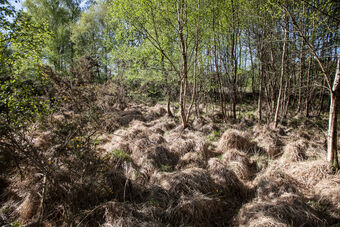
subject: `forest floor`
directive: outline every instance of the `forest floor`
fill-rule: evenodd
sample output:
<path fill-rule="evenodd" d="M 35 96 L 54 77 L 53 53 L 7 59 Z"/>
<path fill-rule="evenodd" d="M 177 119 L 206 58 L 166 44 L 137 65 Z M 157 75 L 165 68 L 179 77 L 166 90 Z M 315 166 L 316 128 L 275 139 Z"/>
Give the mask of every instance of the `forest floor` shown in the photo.
<path fill-rule="evenodd" d="M 192 123 L 190 127 L 183 130 L 178 117 L 168 117 L 162 104 L 151 105 L 131 103 L 118 114 L 119 127 L 114 130 L 102 131 L 96 134 L 96 151 L 100 160 L 111 163 L 108 172 L 116 171 L 111 175 L 112 186 L 112 197 L 102 201 L 95 206 L 82 208 L 86 211 L 76 223 L 80 226 L 246 226 L 330 226 L 340 223 L 340 174 L 330 174 L 326 160 L 325 134 L 323 130 L 325 122 L 319 122 L 294 118 L 282 124 L 276 129 L 266 124 L 258 124 L 254 118 L 255 113 L 250 107 L 242 106 L 242 119 L 223 124 L 217 111 L 210 109 Z M 27 188 L 32 189 L 35 177 L 19 182 L 17 172 L 13 171 L 12 175 L 2 176 L 0 220 L 18 220 L 14 223 L 27 223 L 38 215 L 39 200 Z M 46 215 L 44 226 L 62 225 Z M 46 133 L 39 133 L 34 141 L 41 141 Z M 61 207 L 53 207 L 57 211 Z"/>

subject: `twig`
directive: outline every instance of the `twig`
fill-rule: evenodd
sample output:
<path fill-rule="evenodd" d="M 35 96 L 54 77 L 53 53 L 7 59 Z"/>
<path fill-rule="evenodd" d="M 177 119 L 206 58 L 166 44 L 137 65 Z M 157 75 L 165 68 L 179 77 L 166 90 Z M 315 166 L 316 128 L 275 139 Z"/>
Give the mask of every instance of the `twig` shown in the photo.
<path fill-rule="evenodd" d="M 43 178 L 43 187 L 41 197 L 40 205 L 41 209 L 38 221 L 38 222 L 40 226 L 43 219 L 44 211 L 45 207 L 44 204 L 46 192 L 46 175 L 44 175 Z"/>

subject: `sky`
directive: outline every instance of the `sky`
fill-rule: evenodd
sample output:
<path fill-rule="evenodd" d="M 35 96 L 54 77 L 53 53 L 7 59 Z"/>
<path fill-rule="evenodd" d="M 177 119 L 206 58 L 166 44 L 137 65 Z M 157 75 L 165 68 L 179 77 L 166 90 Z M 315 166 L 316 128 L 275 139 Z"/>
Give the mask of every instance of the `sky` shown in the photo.
<path fill-rule="evenodd" d="M 16 10 L 19 10 L 23 8 L 22 3 L 25 1 L 23 0 L 9 0 L 9 3 L 13 6 L 14 6 Z M 85 0 L 81 1 L 80 6 L 80 7 L 84 7 L 86 5 L 87 1 L 86 0 L 84 1 Z"/>
<path fill-rule="evenodd" d="M 16 10 L 18 10 L 22 9 L 22 0 L 9 0 L 9 3 L 14 6 Z"/>

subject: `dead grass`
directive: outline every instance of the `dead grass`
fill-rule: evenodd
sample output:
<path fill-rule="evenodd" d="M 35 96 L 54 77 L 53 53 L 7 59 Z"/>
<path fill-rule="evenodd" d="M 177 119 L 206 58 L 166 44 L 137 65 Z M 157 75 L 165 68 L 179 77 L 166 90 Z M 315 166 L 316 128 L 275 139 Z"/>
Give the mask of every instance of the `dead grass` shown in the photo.
<path fill-rule="evenodd" d="M 264 216 L 257 215 L 256 217 L 252 217 L 246 224 L 238 224 L 238 226 L 247 227 L 245 226 L 260 227 L 285 227 L 290 226 L 286 224 L 281 222 L 278 220 L 272 217 Z"/>
<path fill-rule="evenodd" d="M 172 173 L 157 173 L 152 176 L 151 183 L 155 184 L 160 186 L 171 194 L 175 195 L 179 195 L 184 194 L 189 195 L 195 192 L 200 192 L 204 194 L 216 194 L 216 186 L 210 177 L 206 170 L 199 168 L 190 168 L 181 171 L 177 171 Z"/>
<path fill-rule="evenodd" d="M 124 139 L 124 133 L 126 132 L 121 132 L 121 130 L 116 131 L 117 134 L 111 134 L 103 135 L 97 138 L 98 143 L 99 143 L 96 148 L 100 152 L 102 157 L 104 157 L 106 154 L 115 150 L 122 150 L 127 152 L 130 153 L 129 145 L 128 141 Z"/>
<path fill-rule="evenodd" d="M 338 219 L 340 219 L 340 202 L 339 204 L 340 198 L 340 175 L 338 174 L 335 176 L 331 176 L 322 180 L 318 183 L 315 186 L 313 191 L 318 198 L 320 204 L 325 204 L 328 213 L 329 213 L 334 217 Z"/>
<path fill-rule="evenodd" d="M 144 147 L 146 148 L 133 150 L 131 157 L 134 163 L 142 168 L 150 175 L 157 169 L 161 168 L 162 166 L 166 165 L 173 169 L 173 166 L 177 164 L 178 159 L 177 155 L 172 153 L 165 147 L 161 145 L 153 146 L 152 144 L 151 146 L 148 146 Z"/>
<path fill-rule="evenodd" d="M 125 111 L 121 113 L 118 119 L 118 123 L 122 126 L 123 126 L 127 127 L 131 121 L 135 120 L 144 121 L 146 120 L 142 113 L 140 111 L 136 110 L 131 110 L 129 111 Z"/>
<path fill-rule="evenodd" d="M 37 132 L 35 133 L 36 135 L 32 142 L 33 142 L 33 146 L 36 148 L 38 148 L 46 150 L 51 146 L 51 137 L 52 132 L 51 131 L 48 131 L 44 132 Z"/>
<path fill-rule="evenodd" d="M 230 129 L 223 133 L 223 134 L 219 141 L 217 149 L 223 152 L 225 152 L 230 149 L 237 149 L 243 151 L 247 153 L 252 151 L 256 148 L 256 144 L 252 142 L 247 138 L 243 136 L 241 132 L 238 131 L 233 129 Z"/>
<path fill-rule="evenodd" d="M 208 171 L 210 176 L 214 183 L 218 185 L 222 188 L 223 192 L 223 194 L 230 198 L 239 199 L 246 199 L 247 197 L 247 189 L 239 179 L 236 174 L 225 165 L 224 165 L 216 158 L 211 158 L 208 162 Z"/>
<path fill-rule="evenodd" d="M 198 118 L 197 118 L 193 121 L 192 125 L 195 130 L 199 130 L 209 122 L 204 118 L 202 117 Z"/>
<path fill-rule="evenodd" d="M 257 197 L 261 200 L 269 200 L 277 198 L 286 193 L 290 193 L 299 194 L 299 188 L 303 187 L 303 185 L 301 184 L 296 180 L 290 176 L 280 171 L 275 171 L 271 172 L 267 172 L 256 179 L 255 178 L 255 183 L 257 186 Z"/>
<path fill-rule="evenodd" d="M 270 159 L 275 159 L 279 157 L 282 153 L 282 146 L 283 144 L 281 140 L 278 132 L 273 130 L 268 126 L 255 125 L 253 128 L 253 133 L 258 146 L 264 149 Z"/>
<path fill-rule="evenodd" d="M 197 167 L 200 168 L 204 168 L 206 165 L 207 164 L 205 159 L 202 153 L 196 152 L 189 152 L 180 157 L 178 164 L 176 165 L 176 169 L 181 169 Z"/>
<path fill-rule="evenodd" d="M 303 140 L 299 140 L 299 141 L 288 143 L 284 148 L 284 152 L 281 159 L 283 159 L 289 162 L 295 162 L 302 161 L 306 160 L 307 156 L 306 155 L 307 144 Z"/>
<path fill-rule="evenodd" d="M 158 134 L 152 134 L 149 136 L 149 141 L 150 139 L 151 143 L 156 144 L 161 144 L 166 142 L 164 138 L 162 138 L 164 137 Z"/>
<path fill-rule="evenodd" d="M 160 129 L 165 132 L 166 131 L 170 130 L 176 127 L 176 123 L 175 123 L 174 119 L 166 116 L 163 117 L 158 119 L 154 121 L 153 122 L 154 126 L 151 127 L 150 130 L 159 129 Z"/>
<path fill-rule="evenodd" d="M 243 131 L 246 126 L 248 134 L 235 129 L 228 129 L 217 142 L 207 142 L 205 136 L 222 125 L 209 122 L 209 118 L 198 118 L 193 123 L 193 128 L 182 129 L 177 118 L 168 118 L 162 105 L 157 105 L 151 108 L 144 105 L 131 105 L 124 107 L 125 111 L 104 114 L 103 124 L 105 133 L 100 132 L 98 140 L 97 151 L 105 164 L 103 172 L 105 176 L 100 183 L 105 184 L 105 189 L 98 188 L 98 196 L 91 185 L 84 185 L 79 182 L 75 182 L 79 190 L 72 191 L 72 203 L 87 210 L 88 204 L 100 204 L 81 224 L 85 226 L 196 226 L 271 226 L 325 226 L 328 213 L 331 217 L 340 219 L 339 193 L 340 179 L 338 175 L 332 177 L 328 173 L 327 162 L 319 158 L 322 154 L 317 155 L 310 151 L 311 146 L 306 135 L 300 140 L 293 139 L 297 132 L 283 128 L 275 130 L 267 126 L 255 125 L 249 135 L 251 125 L 246 122 L 236 125 L 225 125 L 221 127 L 238 128 Z M 18 194 L 6 205 L 12 216 L 12 220 L 32 220 L 39 212 L 39 197 L 33 193 L 35 187 L 30 185 L 25 193 Z M 37 147 L 50 147 L 43 142 L 50 139 L 40 132 L 34 138 Z M 104 160 L 105 155 L 114 151 L 122 151 L 127 158 Z M 110 109 L 115 108 L 107 99 L 102 108 Z M 321 150 L 319 141 L 315 141 L 314 152 Z M 54 119 L 55 123 L 70 117 L 62 115 L 63 119 Z M 37 192 L 41 192 L 41 183 L 37 182 Z M 58 203 L 48 205 L 50 211 Z M 66 178 L 69 170 L 65 168 L 64 174 Z M 22 184 L 17 191 L 24 191 Z M 93 202 L 92 195 L 99 200 Z M 220 116 L 215 116 L 218 123 Z M 113 192 L 106 192 L 107 187 Z M 312 162 L 311 156 L 317 159 Z M 59 216 L 64 211 L 58 211 Z M 288 141 L 287 146 L 282 143 Z"/>
<path fill-rule="evenodd" d="M 209 123 L 205 125 L 200 128 L 200 132 L 201 131 L 205 134 L 209 134 L 214 131 L 219 129 L 216 125 L 212 123 Z"/>
<path fill-rule="evenodd" d="M 269 159 L 268 158 L 266 154 L 255 154 L 250 157 L 251 162 L 257 173 L 264 171 L 268 166 Z"/>
<path fill-rule="evenodd" d="M 253 174 L 252 167 L 249 159 L 246 154 L 235 149 L 230 149 L 223 154 L 221 158 L 221 162 L 225 165 L 227 165 L 230 169 L 234 171 L 239 178 L 243 180 L 250 180 Z"/>
<path fill-rule="evenodd" d="M 268 226 L 326 226 L 327 223 L 319 213 L 311 207 L 300 197 L 292 193 L 283 193 L 280 197 L 269 200 L 255 200 L 249 203 L 244 205 L 240 210 L 238 214 L 235 219 L 235 225 L 240 226 L 262 226 L 263 221 L 272 225 Z"/>
<path fill-rule="evenodd" d="M 19 214 L 20 220 L 23 222 L 25 222 L 32 218 L 37 212 L 37 211 L 39 207 L 39 198 L 37 194 L 31 193 L 27 193 L 27 194 L 23 201 L 16 210 Z"/>
<path fill-rule="evenodd" d="M 0 182 L 5 184 L 1 191 L 0 200 L 0 219 L 6 219 L 6 222 L 4 224 L 12 222 L 17 221 L 24 224 L 30 223 L 31 221 L 36 219 L 39 214 L 40 208 L 40 196 L 37 194 L 41 192 L 41 175 L 36 173 L 32 168 L 26 168 L 30 173 L 26 175 L 26 179 L 20 179 L 22 178 L 17 174 L 10 176 L 7 182 L 3 181 Z"/>
<path fill-rule="evenodd" d="M 156 104 L 151 110 L 157 113 L 161 116 L 163 116 L 167 114 L 167 112 L 164 105 Z"/>
<path fill-rule="evenodd" d="M 284 171 L 284 172 L 298 181 L 304 185 L 308 188 L 311 188 L 316 185 L 319 181 L 328 177 L 328 164 L 326 161 L 322 160 L 309 161 L 297 162 L 288 163 L 284 161 L 278 161 L 280 162 L 274 164 L 273 162 L 271 165 L 266 171 L 270 172 L 271 171 L 275 171 L 275 169 L 280 171 Z"/>
<path fill-rule="evenodd" d="M 119 115 L 117 113 L 113 112 L 108 112 L 110 113 L 105 113 L 101 118 L 101 128 L 106 132 L 111 133 L 118 129 L 120 125 L 118 122 Z"/>
<path fill-rule="evenodd" d="M 154 219 L 152 217 L 152 211 L 151 206 L 143 206 L 143 204 L 138 206 L 132 203 L 109 202 L 104 207 L 104 217 L 105 221 L 102 226 L 110 227 L 111 226 L 120 226 L 124 227 L 133 226 L 158 226 Z"/>
<path fill-rule="evenodd" d="M 221 225 L 221 218 L 226 210 L 224 209 L 225 205 L 223 201 L 216 197 L 210 197 L 200 193 L 196 192 L 192 195 L 187 196 L 182 194 L 177 203 L 167 209 L 167 218 L 169 222 L 177 226 L 183 225 L 202 226 L 214 226 Z"/>
<path fill-rule="evenodd" d="M 189 152 L 197 152 L 206 155 L 208 147 L 203 135 L 198 134 L 200 133 L 195 134 L 191 132 L 186 132 L 186 134 L 182 134 L 177 132 L 172 132 L 171 134 L 165 137 L 169 144 L 170 144 L 170 148 L 171 152 L 181 155 L 181 156 Z"/>

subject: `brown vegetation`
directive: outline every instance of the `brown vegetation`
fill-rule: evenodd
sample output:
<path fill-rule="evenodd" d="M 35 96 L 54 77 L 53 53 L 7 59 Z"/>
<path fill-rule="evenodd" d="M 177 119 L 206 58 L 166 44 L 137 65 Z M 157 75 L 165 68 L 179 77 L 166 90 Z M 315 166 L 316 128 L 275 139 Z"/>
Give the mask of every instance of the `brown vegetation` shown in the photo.
<path fill-rule="evenodd" d="M 29 149 L 34 149 L 42 163 L 46 163 L 46 167 L 34 164 L 34 160 L 17 156 L 18 169 L 14 161 L 11 168 L 2 166 L 9 174 L 0 180 L 5 185 L 0 187 L 2 215 L 0 221 L 7 223 L 17 221 L 23 224 L 42 223 L 46 226 L 58 226 L 64 224 L 84 226 L 165 226 L 169 225 L 214 226 L 323 226 L 336 223 L 340 219 L 339 194 L 337 189 L 340 184 L 338 177 L 329 174 L 326 161 L 322 160 L 318 154 L 323 148 L 322 140 L 309 143 L 308 137 L 294 138 L 302 130 L 273 129 L 268 126 L 254 125 L 248 122 L 234 125 L 214 123 L 205 118 L 197 118 L 190 127 L 183 129 L 176 117 L 168 117 L 164 108 L 160 103 L 151 108 L 142 104 L 128 103 L 124 100 L 109 103 L 115 89 L 109 84 L 104 84 L 107 94 L 98 93 L 89 104 L 94 111 L 90 116 L 86 111 L 74 110 L 74 102 L 71 98 L 64 105 L 65 110 L 53 115 L 42 125 L 36 125 L 28 137 Z"/>

